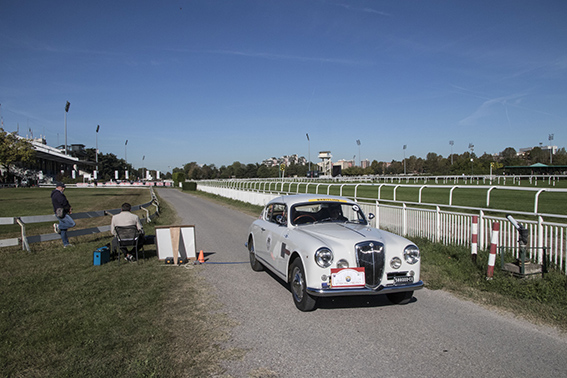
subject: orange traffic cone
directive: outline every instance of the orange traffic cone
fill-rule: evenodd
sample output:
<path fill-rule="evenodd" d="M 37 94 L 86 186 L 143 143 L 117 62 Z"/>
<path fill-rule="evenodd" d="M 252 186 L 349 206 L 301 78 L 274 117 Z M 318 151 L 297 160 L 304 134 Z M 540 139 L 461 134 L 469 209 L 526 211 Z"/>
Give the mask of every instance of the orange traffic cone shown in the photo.
<path fill-rule="evenodd" d="M 205 262 L 203 250 L 200 250 L 199 256 L 198 257 L 198 261 L 199 263 L 203 263 Z"/>

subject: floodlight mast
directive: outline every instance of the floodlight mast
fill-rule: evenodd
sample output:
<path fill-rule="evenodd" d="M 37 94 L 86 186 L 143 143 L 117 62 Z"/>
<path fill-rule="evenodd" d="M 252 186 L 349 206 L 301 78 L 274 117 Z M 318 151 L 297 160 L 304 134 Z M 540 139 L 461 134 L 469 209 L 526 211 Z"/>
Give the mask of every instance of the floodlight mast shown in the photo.
<path fill-rule="evenodd" d="M 310 154 L 310 139 L 308 133 L 306 133 L 306 135 L 308 142 L 308 169 L 309 177 L 312 177 L 311 167 Z"/>
<path fill-rule="evenodd" d="M 66 102 L 65 111 L 65 147 L 65 151 L 64 152 L 66 156 L 67 154 L 67 114 L 69 110 L 70 106 L 70 102 L 68 101 Z"/>
<path fill-rule="evenodd" d="M 95 156 L 96 166 L 97 176 L 98 174 L 98 169 L 99 171 L 98 162 L 98 152 L 99 154 L 98 147 L 98 134 L 100 127 L 100 125 L 97 125 L 96 132 L 96 151 Z"/>

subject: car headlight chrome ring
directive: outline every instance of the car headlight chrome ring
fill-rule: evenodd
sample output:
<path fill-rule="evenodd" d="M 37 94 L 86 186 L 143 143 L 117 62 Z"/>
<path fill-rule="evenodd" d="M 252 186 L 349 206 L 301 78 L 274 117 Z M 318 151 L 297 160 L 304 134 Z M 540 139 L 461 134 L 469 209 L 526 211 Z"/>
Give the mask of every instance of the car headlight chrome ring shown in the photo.
<path fill-rule="evenodd" d="M 418 262 L 420 258 L 420 252 L 418 247 L 414 245 L 408 245 L 404 250 L 404 258 L 407 263 L 412 265 Z"/>
<path fill-rule="evenodd" d="M 394 269 L 398 269 L 400 268 L 402 264 L 402 260 L 398 257 L 394 257 L 390 262 L 390 266 Z"/>
<path fill-rule="evenodd" d="M 334 258 L 333 253 L 329 248 L 324 247 L 317 250 L 314 256 L 316 261 L 317 265 L 323 268 L 328 268 L 332 263 Z"/>
<path fill-rule="evenodd" d="M 341 269 L 348 268 L 349 266 L 348 260 L 342 259 L 337 262 L 337 268 Z"/>

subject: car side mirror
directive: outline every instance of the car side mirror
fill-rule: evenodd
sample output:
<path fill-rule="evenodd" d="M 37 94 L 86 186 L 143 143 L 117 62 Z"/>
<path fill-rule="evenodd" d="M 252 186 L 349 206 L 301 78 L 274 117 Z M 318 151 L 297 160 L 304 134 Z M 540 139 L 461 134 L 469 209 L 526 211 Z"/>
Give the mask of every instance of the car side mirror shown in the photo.
<path fill-rule="evenodd" d="M 373 213 L 369 213 L 368 218 L 371 220 L 375 218 L 375 215 Z"/>

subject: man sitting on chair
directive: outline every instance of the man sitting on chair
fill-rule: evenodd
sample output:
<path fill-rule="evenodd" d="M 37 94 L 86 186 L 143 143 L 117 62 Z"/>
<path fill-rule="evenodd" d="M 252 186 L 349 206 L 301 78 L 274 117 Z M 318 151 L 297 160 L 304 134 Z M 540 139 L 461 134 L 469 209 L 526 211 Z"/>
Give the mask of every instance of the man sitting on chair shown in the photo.
<path fill-rule="evenodd" d="M 131 213 L 131 205 L 128 203 L 123 203 L 121 209 L 121 213 L 118 214 L 112 217 L 111 226 L 111 231 L 114 236 L 111 246 L 113 252 L 117 250 L 118 246 L 118 240 L 116 236 L 116 232 L 115 227 L 122 227 L 133 226 L 135 225 L 140 232 L 141 236 L 138 240 L 138 250 L 142 247 L 144 243 L 144 233 L 143 228 L 141 222 L 139 218 L 136 214 Z M 121 249 L 125 255 L 125 259 L 129 261 L 133 261 L 133 256 L 128 252 L 127 248 L 121 248 Z"/>

